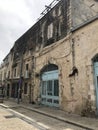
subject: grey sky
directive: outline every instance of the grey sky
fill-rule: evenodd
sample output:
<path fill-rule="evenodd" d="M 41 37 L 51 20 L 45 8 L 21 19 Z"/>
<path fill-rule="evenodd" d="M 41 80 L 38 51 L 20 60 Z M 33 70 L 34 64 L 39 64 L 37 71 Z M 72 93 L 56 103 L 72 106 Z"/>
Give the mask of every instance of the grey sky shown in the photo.
<path fill-rule="evenodd" d="M 37 19 L 40 15 L 41 12 L 45 9 L 45 5 L 49 5 L 52 1 L 53 0 L 0 0 L 0 64 L 3 59 L 8 53 L 11 48 L 16 40 L 37 21 Z"/>

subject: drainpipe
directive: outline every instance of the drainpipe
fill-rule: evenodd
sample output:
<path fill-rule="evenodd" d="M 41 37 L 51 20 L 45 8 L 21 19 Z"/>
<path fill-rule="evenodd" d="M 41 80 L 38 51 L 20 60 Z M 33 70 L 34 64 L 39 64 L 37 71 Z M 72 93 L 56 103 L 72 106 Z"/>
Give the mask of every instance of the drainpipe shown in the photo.
<path fill-rule="evenodd" d="M 73 68 L 75 65 L 75 42 L 73 38 L 72 40 L 72 60 Z"/>
<path fill-rule="evenodd" d="M 20 102 L 20 96 L 21 92 L 22 80 L 22 71 L 23 59 L 23 53 L 21 53 L 20 56 L 20 73 L 19 84 L 18 93 L 18 97 L 17 104 L 21 103 Z"/>
<path fill-rule="evenodd" d="M 34 75 L 35 71 L 34 73 L 35 69 L 35 58 L 33 53 L 32 60 L 32 64 L 31 77 L 30 76 L 31 80 L 31 83 L 29 87 L 30 87 L 30 89 L 29 96 L 30 94 L 29 99 L 29 103 L 33 103 L 34 102 L 33 99 L 34 86 L 34 82 L 35 84 L 34 79 L 35 73 Z"/>

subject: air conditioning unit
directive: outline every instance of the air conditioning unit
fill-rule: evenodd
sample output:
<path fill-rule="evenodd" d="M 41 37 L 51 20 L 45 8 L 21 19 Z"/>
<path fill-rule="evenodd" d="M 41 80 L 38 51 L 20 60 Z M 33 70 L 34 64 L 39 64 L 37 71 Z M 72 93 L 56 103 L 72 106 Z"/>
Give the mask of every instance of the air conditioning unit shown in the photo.
<path fill-rule="evenodd" d="M 29 72 L 30 71 L 25 71 L 25 78 L 29 78 L 30 77 Z"/>

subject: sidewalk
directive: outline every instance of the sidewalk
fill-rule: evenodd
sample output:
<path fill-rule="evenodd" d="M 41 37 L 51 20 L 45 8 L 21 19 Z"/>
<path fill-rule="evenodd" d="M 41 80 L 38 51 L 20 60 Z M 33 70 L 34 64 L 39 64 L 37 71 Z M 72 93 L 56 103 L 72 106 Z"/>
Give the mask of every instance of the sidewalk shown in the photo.
<path fill-rule="evenodd" d="M 0 104 L 1 105 L 6 108 L 17 107 L 21 106 L 22 107 L 28 109 L 32 111 L 34 111 L 38 113 L 43 114 L 47 116 L 52 117 L 56 119 L 58 119 L 62 121 L 64 121 L 68 123 L 78 125 L 76 126 L 81 126 L 89 130 L 98 130 L 98 119 L 94 118 L 89 118 L 78 116 L 79 115 L 68 114 L 65 112 L 56 108 L 46 107 L 41 105 L 25 104 L 24 103 L 16 104 L 18 103 L 14 101 L 14 102 L 10 100 L 5 100 L 3 104 Z"/>
<path fill-rule="evenodd" d="M 8 109 L 2 109 L 0 106 L 0 130 L 39 130 L 39 128 L 35 127 L 35 126 L 30 124 L 23 120 L 22 120 L 10 112 L 6 110 Z"/>

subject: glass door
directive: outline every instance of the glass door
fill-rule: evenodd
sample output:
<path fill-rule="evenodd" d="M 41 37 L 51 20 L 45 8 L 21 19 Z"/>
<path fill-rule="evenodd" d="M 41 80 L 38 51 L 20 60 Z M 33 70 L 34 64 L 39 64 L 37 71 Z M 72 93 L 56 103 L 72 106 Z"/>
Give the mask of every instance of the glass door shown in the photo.
<path fill-rule="evenodd" d="M 45 72 L 43 75 L 41 89 L 41 98 L 42 104 L 44 104 L 50 106 L 54 106 L 59 107 L 59 86 L 58 79 L 57 75 L 58 75 L 57 71 L 53 71 L 51 72 Z M 51 76 L 55 75 L 54 78 Z"/>
<path fill-rule="evenodd" d="M 98 116 L 98 62 L 95 62 L 94 65 L 95 77 L 95 82 L 96 94 L 96 103 L 97 113 L 96 113 Z"/>

